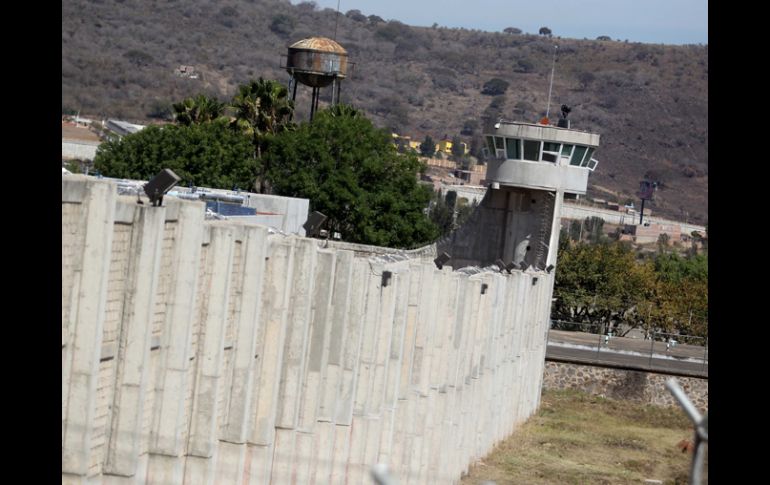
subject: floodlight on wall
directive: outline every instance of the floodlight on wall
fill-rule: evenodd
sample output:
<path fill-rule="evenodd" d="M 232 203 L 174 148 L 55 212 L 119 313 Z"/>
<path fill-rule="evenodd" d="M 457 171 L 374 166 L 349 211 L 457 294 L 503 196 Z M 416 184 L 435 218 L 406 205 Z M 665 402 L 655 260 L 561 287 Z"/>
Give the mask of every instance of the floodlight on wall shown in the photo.
<path fill-rule="evenodd" d="M 549 275 L 553 269 L 556 267 L 552 264 L 551 264 L 546 267 L 546 271 Z"/>
<path fill-rule="evenodd" d="M 538 277 L 533 277 L 532 282 L 532 284 L 533 286 L 537 284 L 538 280 Z"/>
<path fill-rule="evenodd" d="M 383 271 L 382 274 L 382 287 L 387 287 L 389 284 L 390 280 L 392 276 L 392 272 L 390 271 Z"/>
<path fill-rule="evenodd" d="M 519 263 L 519 266 L 521 270 L 528 270 L 526 269 L 530 266 L 529 265 L 527 262 L 523 261 Z"/>
<path fill-rule="evenodd" d="M 314 237 L 320 235 L 321 231 L 321 227 L 328 217 L 318 211 L 313 211 L 309 216 L 307 220 L 303 225 L 307 237 Z"/>
<path fill-rule="evenodd" d="M 488 284 L 484 283 L 482 283 L 481 288 L 481 295 L 486 294 L 486 292 L 488 288 Z"/>
<path fill-rule="evenodd" d="M 510 274 L 514 268 L 515 269 L 517 266 L 515 262 L 512 261 L 507 264 L 506 265 L 506 269 L 507 269 Z"/>
<path fill-rule="evenodd" d="M 451 257 L 448 253 L 444 252 L 436 258 L 434 259 L 434 263 L 440 271 L 442 269 L 444 264 L 448 262 L 451 258 Z"/>
<path fill-rule="evenodd" d="M 148 182 L 148 183 L 144 185 L 144 190 L 153 206 L 160 206 L 164 195 L 182 179 L 170 169 L 164 169 Z"/>
<path fill-rule="evenodd" d="M 506 265 L 502 259 L 497 259 L 495 262 L 495 263 L 499 268 L 501 272 L 506 269 Z"/>

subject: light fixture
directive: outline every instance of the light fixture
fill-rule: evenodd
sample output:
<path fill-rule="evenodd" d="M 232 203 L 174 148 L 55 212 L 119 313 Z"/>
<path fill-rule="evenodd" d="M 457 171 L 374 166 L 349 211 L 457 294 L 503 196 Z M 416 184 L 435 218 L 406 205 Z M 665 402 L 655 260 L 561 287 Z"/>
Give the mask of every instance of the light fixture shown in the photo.
<path fill-rule="evenodd" d="M 164 195 L 182 179 L 170 169 L 163 169 L 143 187 L 153 206 L 160 206 Z"/>
<path fill-rule="evenodd" d="M 382 274 L 382 287 L 387 287 L 392 276 L 392 272 L 390 271 L 383 271 Z"/>
<path fill-rule="evenodd" d="M 438 256 L 438 257 L 434 259 L 434 263 L 440 271 L 443 267 L 443 265 L 451 259 L 451 257 L 448 253 L 444 252 L 442 252 L 442 254 Z"/>
<path fill-rule="evenodd" d="M 498 121 L 498 122 L 494 124 L 494 128 L 497 129 L 499 129 L 501 125 L 500 121 Z"/>
<path fill-rule="evenodd" d="M 303 225 L 307 237 L 313 237 L 319 235 L 321 226 L 326 220 L 327 216 L 318 211 L 313 211 L 309 216 L 307 220 Z"/>
<path fill-rule="evenodd" d="M 495 263 L 499 268 L 501 272 L 506 269 L 506 265 L 502 259 L 497 259 L 495 262 Z"/>
<path fill-rule="evenodd" d="M 546 267 L 546 272 L 550 274 L 552 270 L 553 270 L 555 266 L 552 264 L 551 264 Z"/>
<path fill-rule="evenodd" d="M 532 282 L 532 284 L 533 286 L 537 284 L 538 280 L 538 277 L 533 277 Z"/>

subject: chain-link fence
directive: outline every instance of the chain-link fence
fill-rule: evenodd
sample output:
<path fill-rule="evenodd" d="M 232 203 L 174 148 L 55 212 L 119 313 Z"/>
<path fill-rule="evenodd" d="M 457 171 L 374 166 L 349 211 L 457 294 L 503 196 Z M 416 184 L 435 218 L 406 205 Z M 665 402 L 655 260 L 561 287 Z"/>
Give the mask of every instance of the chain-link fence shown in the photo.
<path fill-rule="evenodd" d="M 708 341 L 705 337 L 635 329 L 625 332 L 623 336 L 619 336 L 616 329 L 603 322 L 584 323 L 555 320 L 551 322 L 551 328 L 549 334 L 549 346 L 583 351 L 581 356 L 601 362 L 609 361 L 609 354 L 615 354 L 619 356 L 626 356 L 625 363 L 654 369 L 675 370 L 677 366 L 680 370 L 691 373 L 707 374 L 708 358 Z"/>

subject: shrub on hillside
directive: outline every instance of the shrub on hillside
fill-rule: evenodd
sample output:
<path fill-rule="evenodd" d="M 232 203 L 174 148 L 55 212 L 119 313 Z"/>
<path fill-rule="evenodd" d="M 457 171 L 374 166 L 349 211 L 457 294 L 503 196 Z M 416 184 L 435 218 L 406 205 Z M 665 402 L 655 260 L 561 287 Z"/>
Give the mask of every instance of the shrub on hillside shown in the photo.
<path fill-rule="evenodd" d="M 488 81 L 483 85 L 482 94 L 494 96 L 501 95 L 505 93 L 509 85 L 508 81 L 498 78 L 493 78 Z"/>

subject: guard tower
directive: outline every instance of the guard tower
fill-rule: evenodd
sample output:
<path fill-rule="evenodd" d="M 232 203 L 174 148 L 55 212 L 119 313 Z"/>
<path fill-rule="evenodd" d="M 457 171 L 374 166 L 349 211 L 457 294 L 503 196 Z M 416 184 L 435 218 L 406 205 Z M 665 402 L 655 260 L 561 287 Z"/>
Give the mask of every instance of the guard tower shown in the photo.
<path fill-rule="evenodd" d="M 348 66 L 348 54 L 342 46 L 333 40 L 322 37 L 314 37 L 301 40 L 289 46 L 285 69 L 291 75 L 289 86 L 292 101 L 296 99 L 297 84 L 301 83 L 312 88 L 310 117 L 311 121 L 318 108 L 320 89 L 327 86 L 332 85 L 332 96 L 331 104 L 334 105 L 339 102 L 341 86 L 341 81 L 346 77 Z"/>
<path fill-rule="evenodd" d="M 532 266 L 538 269 L 544 269 L 555 264 L 560 225 L 560 213 L 565 193 L 582 195 L 586 193 L 588 176 L 597 166 L 598 162 L 593 156 L 599 144 L 599 135 L 568 128 L 565 112 L 561 126 L 504 121 L 498 121 L 485 135 L 488 158 L 487 181 L 490 187 L 492 207 L 505 211 L 499 239 L 499 259 L 524 267 Z"/>
<path fill-rule="evenodd" d="M 487 193 L 478 208 L 466 223 L 444 239 L 437 241 L 437 254 L 448 253 L 453 267 L 498 265 L 510 271 L 530 269 L 550 272 L 555 267 L 560 225 L 560 214 L 565 194 L 586 194 L 588 176 L 597 166 L 598 162 L 593 156 L 599 144 L 599 135 L 570 128 L 566 118 L 569 108 L 562 106 L 563 117 L 557 127 L 544 121 L 538 124 L 500 120 L 484 129 L 486 146 L 483 150 L 487 161 Z"/>

